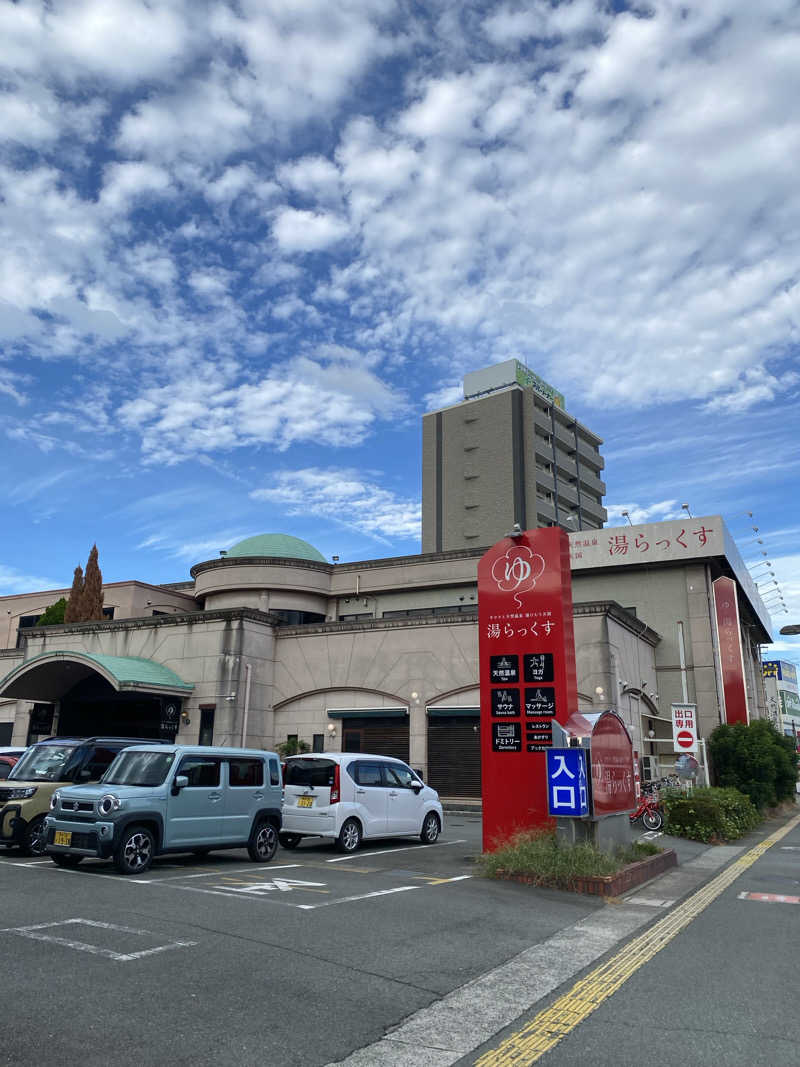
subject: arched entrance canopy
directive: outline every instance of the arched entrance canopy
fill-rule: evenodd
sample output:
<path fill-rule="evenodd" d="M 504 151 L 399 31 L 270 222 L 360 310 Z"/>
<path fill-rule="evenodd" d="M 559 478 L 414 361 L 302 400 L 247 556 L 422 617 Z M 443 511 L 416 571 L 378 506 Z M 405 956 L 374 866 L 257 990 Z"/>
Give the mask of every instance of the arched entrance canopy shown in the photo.
<path fill-rule="evenodd" d="M 38 655 L 16 667 L 0 681 L 0 697 L 51 703 L 60 699 L 80 682 L 94 675 L 99 675 L 118 692 L 180 697 L 188 695 L 194 688 L 193 684 L 186 683 L 172 670 L 149 659 L 134 657 L 124 657 L 73 651 L 50 651 Z"/>

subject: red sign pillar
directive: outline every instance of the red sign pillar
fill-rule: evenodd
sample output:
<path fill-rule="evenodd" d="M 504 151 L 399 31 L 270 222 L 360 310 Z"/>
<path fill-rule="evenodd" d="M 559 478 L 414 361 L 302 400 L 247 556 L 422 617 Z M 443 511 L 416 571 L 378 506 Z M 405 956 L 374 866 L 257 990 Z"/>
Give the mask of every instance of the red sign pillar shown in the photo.
<path fill-rule="evenodd" d="M 720 577 L 712 582 L 719 642 L 719 652 L 722 676 L 725 722 L 749 724 L 744 672 L 736 583 L 728 577 Z"/>
<path fill-rule="evenodd" d="M 551 824 L 547 808 L 546 750 L 553 745 L 553 720 L 563 724 L 578 707 L 572 605 L 569 539 L 562 529 L 556 527 L 531 530 L 499 541 L 480 560 L 478 570 L 479 661 L 481 700 L 481 759 L 484 850 L 492 850 L 518 830 Z"/>

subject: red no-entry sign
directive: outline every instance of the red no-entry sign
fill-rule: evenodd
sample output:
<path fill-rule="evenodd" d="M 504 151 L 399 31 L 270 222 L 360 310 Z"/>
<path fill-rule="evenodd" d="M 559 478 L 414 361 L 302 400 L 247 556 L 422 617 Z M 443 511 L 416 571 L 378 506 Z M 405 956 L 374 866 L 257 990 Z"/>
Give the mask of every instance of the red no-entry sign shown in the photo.
<path fill-rule="evenodd" d="M 678 732 L 676 739 L 677 743 L 681 748 L 686 749 L 692 748 L 695 742 L 694 734 L 689 731 L 683 730 Z"/>

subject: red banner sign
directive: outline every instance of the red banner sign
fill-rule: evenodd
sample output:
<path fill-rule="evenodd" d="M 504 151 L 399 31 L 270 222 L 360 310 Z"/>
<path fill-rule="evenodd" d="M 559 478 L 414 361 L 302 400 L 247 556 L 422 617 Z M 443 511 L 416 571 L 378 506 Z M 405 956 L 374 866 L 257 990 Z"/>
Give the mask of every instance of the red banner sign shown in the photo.
<path fill-rule="evenodd" d="M 609 710 L 601 715 L 592 731 L 590 752 L 592 789 L 592 810 L 595 817 L 631 812 L 636 806 L 636 789 L 633 770 L 633 752 L 631 738 L 621 718 Z"/>
<path fill-rule="evenodd" d="M 517 830 L 548 824 L 545 753 L 553 744 L 553 720 L 563 724 L 578 707 L 573 627 L 569 541 L 565 532 L 557 527 L 531 530 L 513 538 L 505 538 L 487 551 L 478 565 L 478 599 L 481 706 L 481 759 L 484 850 L 492 850 Z"/>
<path fill-rule="evenodd" d="M 725 719 L 727 723 L 749 723 L 744 673 L 736 584 L 731 578 L 721 577 L 712 582 L 719 642 L 719 651 L 722 673 Z"/>

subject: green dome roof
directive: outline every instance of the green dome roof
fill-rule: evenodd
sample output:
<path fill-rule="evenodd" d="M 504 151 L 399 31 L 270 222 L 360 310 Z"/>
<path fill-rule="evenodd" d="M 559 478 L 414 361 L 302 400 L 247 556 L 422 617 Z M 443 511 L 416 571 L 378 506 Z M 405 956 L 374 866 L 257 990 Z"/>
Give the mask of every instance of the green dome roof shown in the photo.
<path fill-rule="evenodd" d="M 306 541 L 289 535 L 272 533 L 254 536 L 246 539 L 231 547 L 226 554 L 227 558 L 236 557 L 267 557 L 294 558 L 322 562 L 327 562 L 324 556 L 315 548 Z"/>

